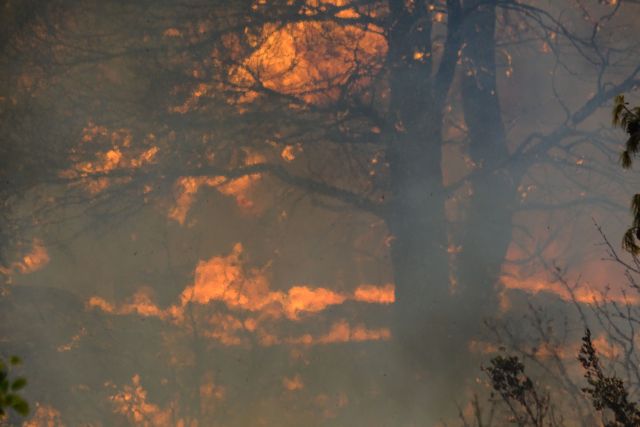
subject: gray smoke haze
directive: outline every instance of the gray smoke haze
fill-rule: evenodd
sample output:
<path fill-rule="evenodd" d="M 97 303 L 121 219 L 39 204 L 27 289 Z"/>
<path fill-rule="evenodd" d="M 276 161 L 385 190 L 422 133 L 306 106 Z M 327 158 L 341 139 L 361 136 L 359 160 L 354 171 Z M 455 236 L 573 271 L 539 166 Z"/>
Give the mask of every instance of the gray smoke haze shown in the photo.
<path fill-rule="evenodd" d="M 616 355 L 592 298 L 607 290 L 607 303 L 638 303 L 623 265 L 602 260 L 609 256 L 597 223 L 615 248 L 631 220 L 627 206 L 637 184 L 635 172 L 621 170 L 618 160 L 626 135 L 610 125 L 613 97 L 624 92 L 633 104 L 640 79 L 638 5 L 631 1 L 368 1 L 68 1 L 0 1 L 0 276 L 0 356 L 21 355 L 32 411 L 28 419 L 8 418 L 9 426 L 406 426 L 463 425 L 457 411 L 469 416 L 474 393 L 489 411 L 489 392 L 481 366 L 503 351 L 519 353 L 554 393 L 554 401 L 572 425 L 589 425 L 589 405 L 583 397 L 562 394 L 582 378 L 575 361 L 585 320 L 598 329 L 596 335 Z M 498 409 L 494 425 L 509 425 Z"/>

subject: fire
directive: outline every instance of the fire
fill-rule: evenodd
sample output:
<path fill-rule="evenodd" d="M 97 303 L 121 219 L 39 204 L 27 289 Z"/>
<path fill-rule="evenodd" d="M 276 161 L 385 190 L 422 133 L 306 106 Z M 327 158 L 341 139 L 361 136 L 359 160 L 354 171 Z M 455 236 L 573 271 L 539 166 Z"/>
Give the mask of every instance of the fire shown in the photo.
<path fill-rule="evenodd" d="M 68 343 L 58 346 L 57 349 L 58 352 L 65 352 L 70 351 L 77 347 L 79 342 L 83 337 L 87 335 L 87 331 L 86 328 L 82 327 L 78 333 L 71 337 L 71 339 Z"/>
<path fill-rule="evenodd" d="M 334 98 L 339 92 L 338 87 L 346 83 L 349 77 L 360 63 L 375 67 L 385 55 L 387 47 L 385 38 L 381 34 L 380 29 L 374 26 L 362 27 L 351 25 L 341 25 L 326 21 L 308 21 L 302 23 L 288 24 L 283 26 L 270 24 L 263 26 L 260 45 L 255 41 L 257 48 L 244 62 L 242 66 L 233 70 L 230 77 L 233 84 L 248 89 L 243 101 L 248 102 L 255 100 L 257 93 L 251 90 L 254 85 L 260 86 L 283 93 L 296 96 L 308 102 L 320 103 Z M 321 2 L 309 1 L 307 14 L 314 16 L 316 8 L 321 11 L 326 5 L 343 6 L 341 1 Z M 360 15 L 353 7 L 339 10 L 336 16 L 340 18 L 351 18 Z M 331 38 L 319 36 L 328 32 L 332 34 Z"/>
<path fill-rule="evenodd" d="M 578 303 L 591 304 L 605 300 L 618 303 L 635 305 L 640 304 L 640 295 L 634 291 L 626 292 L 625 287 L 629 285 L 623 271 L 619 269 L 611 269 L 603 268 L 603 261 L 595 254 L 583 260 L 577 269 L 564 272 L 552 271 L 543 263 L 530 262 L 523 264 L 516 261 L 529 258 L 534 249 L 528 248 L 512 243 L 507 252 L 506 261 L 503 265 L 500 281 L 507 291 L 511 289 L 516 289 L 535 294 L 542 292 L 552 293 L 567 301 L 574 299 Z M 547 246 L 541 256 L 544 260 L 562 259 L 562 255 L 567 249 L 562 239 L 556 238 L 553 243 Z M 505 307 L 509 307 L 508 295 L 504 292 L 501 296 Z M 608 283 L 615 283 L 615 286 L 609 286 Z"/>
<path fill-rule="evenodd" d="M 308 286 L 294 286 L 287 291 L 270 291 L 267 278 L 263 271 L 253 269 L 245 272 L 240 259 L 243 251 L 242 245 L 238 243 L 234 247 L 230 255 L 226 257 L 214 257 L 207 261 L 201 261 L 196 267 L 194 285 L 186 288 L 181 295 L 181 302 L 183 306 L 190 302 L 205 304 L 215 301 L 222 301 L 231 309 L 253 312 L 260 312 L 264 315 L 274 318 L 279 318 L 283 316 L 291 320 L 297 320 L 301 314 L 319 312 L 331 305 L 342 304 L 348 297 L 325 288 L 312 288 Z"/>
<path fill-rule="evenodd" d="M 132 379 L 132 385 L 126 385 L 123 390 L 110 397 L 115 409 L 115 412 L 123 415 L 132 422 L 146 427 L 167 426 L 172 424 L 172 419 L 173 411 L 171 407 L 163 409 L 147 401 L 147 391 L 140 385 L 140 375 L 134 375 Z"/>
<path fill-rule="evenodd" d="M 298 374 L 297 374 L 290 378 L 287 377 L 283 378 L 282 383 L 284 388 L 289 391 L 295 391 L 300 390 L 304 388 L 304 384 L 300 375 Z"/>
<path fill-rule="evenodd" d="M 177 195 L 175 204 L 170 210 L 168 216 L 172 219 L 183 225 L 196 195 L 201 187 L 214 187 L 217 191 L 226 196 L 234 197 L 238 206 L 246 211 L 255 211 L 256 206 L 252 200 L 251 194 L 255 186 L 262 178 L 262 174 L 250 174 L 233 179 L 229 179 L 221 176 L 198 176 L 200 177 L 187 176 L 179 178 L 176 183 L 176 189 Z M 264 162 L 264 157 L 258 154 L 250 153 L 244 161 L 244 166 L 256 165 Z"/>
<path fill-rule="evenodd" d="M 284 147 L 284 148 L 281 152 L 281 158 L 286 161 L 290 162 L 296 159 L 297 153 L 297 152 L 302 150 L 301 147 L 297 147 L 292 145 L 288 145 Z"/>
<path fill-rule="evenodd" d="M 392 284 L 387 284 L 381 287 L 365 284 L 366 285 L 361 285 L 355 290 L 354 297 L 356 301 L 381 304 L 391 304 L 395 302 L 395 286 Z"/>
<path fill-rule="evenodd" d="M 507 274 L 503 274 L 500 279 L 501 283 L 508 289 L 519 289 L 534 294 L 541 292 L 549 292 L 557 295 L 568 302 L 573 298 L 580 303 L 587 304 L 591 304 L 605 299 L 609 301 L 621 303 L 627 303 L 635 305 L 640 304 L 640 297 L 635 295 L 628 295 L 619 291 L 612 292 L 595 289 L 585 283 L 571 289 L 567 289 L 567 285 L 558 280 L 548 280 L 538 275 L 534 275 L 527 277 L 520 277 L 519 275 Z M 510 305 L 505 300 L 505 308 Z"/>
<path fill-rule="evenodd" d="M 348 298 L 345 296 L 324 288 L 312 289 L 306 286 L 296 286 L 289 289 L 286 299 L 284 309 L 286 316 L 290 319 L 298 319 L 298 313 L 312 312 L 318 312 L 322 311 L 329 306 L 341 304 Z"/>
<path fill-rule="evenodd" d="M 94 296 L 89 299 L 86 306 L 93 308 L 97 308 L 108 313 L 122 315 L 136 314 L 143 317 L 151 317 L 168 318 L 170 311 L 165 312 L 155 305 L 152 300 L 147 289 L 141 289 L 134 294 L 130 302 L 117 306 L 112 305 L 102 298 Z"/>
<path fill-rule="evenodd" d="M 36 238 L 32 240 L 31 250 L 26 254 L 22 258 L 20 261 L 13 262 L 9 267 L 4 267 L 0 266 L 0 274 L 10 277 L 15 273 L 24 274 L 32 273 L 45 267 L 49 263 L 50 259 L 47 249 L 42 240 Z"/>
<path fill-rule="evenodd" d="M 21 263 L 16 264 L 16 268 L 20 273 L 25 274 L 39 270 L 49 263 L 50 260 L 48 252 L 42 241 L 39 239 L 34 239 L 31 252 L 24 256 Z"/>
<path fill-rule="evenodd" d="M 320 338 L 318 341 L 323 344 L 337 343 L 354 341 L 356 342 L 376 340 L 388 340 L 391 336 L 389 328 L 369 329 L 362 325 L 351 326 L 344 320 L 341 321 L 336 322 L 328 333 Z"/>
<path fill-rule="evenodd" d="M 22 424 L 23 427 L 66 427 L 62 420 L 60 412 L 51 406 L 37 403 L 36 405 L 36 409 L 32 417 L 27 421 Z"/>
<path fill-rule="evenodd" d="M 204 185 L 214 187 L 222 183 L 224 179 L 220 177 L 215 177 L 211 178 L 207 177 L 180 177 L 176 184 L 178 196 L 177 196 L 175 205 L 169 212 L 169 218 L 174 220 L 183 225 L 189 210 L 200 187 Z"/>
<path fill-rule="evenodd" d="M 224 315 L 219 313 L 214 313 L 209 319 L 209 323 L 212 329 L 206 332 L 205 335 L 218 341 L 227 346 L 240 345 L 244 342 L 238 335 L 238 332 L 242 331 L 244 327 L 243 323 L 237 318 L 229 314 Z"/>
<path fill-rule="evenodd" d="M 136 315 L 144 317 L 153 317 L 187 327 L 185 319 L 186 310 L 200 307 L 199 314 L 207 307 L 214 307 L 213 303 L 222 303 L 228 311 L 206 314 L 202 334 L 225 345 L 247 345 L 247 336 L 254 335 L 259 345 L 268 346 L 279 344 L 301 344 L 305 345 L 389 339 L 391 335 L 388 329 L 368 329 L 363 325 L 352 326 L 344 320 L 334 324 L 328 333 L 316 337 L 306 334 L 293 338 L 278 337 L 269 325 L 281 320 L 298 322 L 333 306 L 342 304 L 349 300 L 374 304 L 390 304 L 394 302 L 394 286 L 390 284 L 379 286 L 367 284 L 357 287 L 353 294 L 334 291 L 328 288 L 305 285 L 295 285 L 286 290 L 272 290 L 265 269 L 247 268 L 243 260 L 243 246 L 238 242 L 227 256 L 215 256 L 208 260 L 199 261 L 195 269 L 194 282 L 182 291 L 178 303 L 163 309 L 154 304 L 150 291 L 144 288 L 135 293 L 129 300 L 121 304 L 112 304 L 97 296 L 88 299 L 87 306 L 115 315 Z"/>
<path fill-rule="evenodd" d="M 148 427 L 163 427 L 167 426 L 190 427 L 197 427 L 198 423 L 194 420 L 189 421 L 181 415 L 179 402 L 175 400 L 168 403 L 164 408 L 149 401 L 147 392 L 142 385 L 140 375 L 136 374 L 132 377 L 131 384 L 124 385 L 121 390 L 115 392 L 110 398 L 115 413 L 120 414 L 136 425 Z M 199 388 L 200 407 L 203 415 L 210 416 L 213 412 L 217 403 L 225 398 L 225 388 L 214 383 L 214 375 L 209 371 L 204 373 Z M 107 386 L 115 387 L 110 382 Z"/>
<path fill-rule="evenodd" d="M 141 168 L 148 164 L 155 163 L 159 148 L 154 145 L 144 149 L 136 149 L 132 148 L 133 136 L 129 129 L 119 129 L 111 131 L 104 126 L 100 126 L 90 121 L 83 130 L 80 146 L 72 151 L 71 155 L 73 163 L 71 167 L 61 172 L 59 177 L 78 182 L 92 194 L 97 194 L 110 186 L 113 180 L 122 182 L 127 180 L 127 177 L 112 178 L 105 175 L 118 170 L 132 170 Z M 108 142 L 112 147 L 105 151 L 96 151 L 94 147 L 82 147 L 92 142 Z M 77 159 L 84 150 L 91 153 L 92 161 L 81 161 Z M 155 140 L 155 136 L 150 134 L 144 141 L 148 143 Z"/>
<path fill-rule="evenodd" d="M 362 324 L 351 326 L 346 320 L 342 319 L 334 323 L 329 331 L 325 334 L 315 337 L 310 334 L 305 334 L 299 337 L 288 339 L 287 342 L 291 344 L 312 345 L 325 344 L 323 345 L 339 343 L 387 340 L 391 338 L 391 332 L 388 328 L 370 329 Z"/>

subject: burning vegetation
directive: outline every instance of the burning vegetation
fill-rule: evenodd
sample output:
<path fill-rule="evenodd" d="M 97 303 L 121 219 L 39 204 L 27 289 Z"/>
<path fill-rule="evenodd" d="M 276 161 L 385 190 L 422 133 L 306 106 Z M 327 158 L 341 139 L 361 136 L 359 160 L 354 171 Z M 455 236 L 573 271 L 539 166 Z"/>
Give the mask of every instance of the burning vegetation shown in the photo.
<path fill-rule="evenodd" d="M 23 354 L 30 384 L 24 393 L 32 408 L 28 417 L 5 420 L 26 426 L 124 425 L 147 426 L 448 425 L 481 426 L 636 425 L 639 389 L 637 349 L 639 198 L 633 200 L 634 219 L 623 240 L 631 258 L 608 241 L 627 225 L 619 216 L 635 183 L 615 162 L 622 141 L 605 119 L 614 105 L 614 124 L 628 133 L 621 164 L 630 168 L 640 145 L 638 111 L 619 94 L 632 98 L 640 82 L 637 5 L 630 1 L 330 0 L 250 0 L 202 2 L 6 1 L 0 6 L 0 136 L 0 317 L 0 355 Z M 25 414 L 21 399 L 1 402 Z"/>

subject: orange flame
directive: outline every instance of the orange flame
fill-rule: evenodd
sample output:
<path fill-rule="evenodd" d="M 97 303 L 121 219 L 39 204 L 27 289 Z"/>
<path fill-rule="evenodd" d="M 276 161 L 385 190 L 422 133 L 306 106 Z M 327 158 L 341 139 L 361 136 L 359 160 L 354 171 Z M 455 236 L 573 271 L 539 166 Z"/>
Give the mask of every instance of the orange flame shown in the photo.
<path fill-rule="evenodd" d="M 361 285 L 355 290 L 354 297 L 356 301 L 381 304 L 391 304 L 395 302 L 395 286 L 392 284 L 387 284 L 381 287 L 378 286 L 365 284 L 366 285 Z"/>
<path fill-rule="evenodd" d="M 126 181 L 128 177 L 113 178 L 101 176 L 117 170 L 137 169 L 155 162 L 159 148 L 154 145 L 142 150 L 132 148 L 133 135 L 129 129 L 118 129 L 110 132 L 105 126 L 100 126 L 90 121 L 83 130 L 80 146 L 72 151 L 72 159 L 75 159 L 73 165 L 68 169 L 61 172 L 59 177 L 76 180 L 92 194 L 98 193 L 109 187 L 113 180 Z M 82 145 L 92 142 L 97 139 L 110 143 L 111 148 L 105 151 L 91 152 L 94 160 L 88 161 L 78 161 L 77 159 L 84 149 Z M 155 136 L 151 133 L 144 141 L 148 142 L 155 140 Z"/>
<path fill-rule="evenodd" d="M 375 67 L 385 55 L 387 47 L 385 38 L 381 34 L 380 29 L 372 25 L 366 28 L 318 20 L 281 26 L 270 24 L 264 26 L 259 40 L 252 41 L 257 48 L 244 62 L 242 66 L 231 71 L 232 84 L 249 89 L 242 102 L 252 102 L 258 95 L 250 89 L 254 84 L 258 83 L 268 89 L 300 97 L 308 102 L 317 103 L 332 99 L 339 93 L 339 86 L 346 83 L 352 72 L 360 64 L 365 64 L 369 67 Z M 342 1 L 334 1 L 324 2 L 308 1 L 307 15 L 314 15 L 316 8 L 322 10 L 328 5 L 343 6 Z M 351 18 L 359 16 L 359 12 L 351 7 L 340 11 L 335 15 L 339 18 Z M 331 38 L 317 36 L 328 32 L 332 34 Z"/>
<path fill-rule="evenodd" d="M 114 412 L 122 415 L 135 424 L 147 427 L 163 427 L 167 426 L 190 427 L 197 427 L 197 422 L 187 423 L 184 419 L 179 417 L 179 407 L 178 402 L 172 401 L 164 408 L 149 402 L 147 392 L 141 384 L 141 378 L 137 374 L 132 377 L 131 385 L 127 385 L 109 397 L 114 407 Z M 212 372 L 206 372 L 199 388 L 199 396 L 202 410 L 206 413 L 212 413 L 215 402 L 223 400 L 225 396 L 225 388 L 214 384 Z"/>
<path fill-rule="evenodd" d="M 284 388 L 289 391 L 295 391 L 300 390 L 304 388 L 304 384 L 300 375 L 298 374 L 297 374 L 290 378 L 287 377 L 283 378 L 282 383 Z"/>
<path fill-rule="evenodd" d="M 172 408 L 163 409 L 156 405 L 147 402 L 147 391 L 140 385 L 140 375 L 134 375 L 132 379 L 132 385 L 126 385 L 123 390 L 110 397 L 116 412 L 125 416 L 134 423 L 150 427 L 171 425 L 172 417 Z"/>
<path fill-rule="evenodd" d="M 30 252 L 23 256 L 21 260 L 12 263 L 8 268 L 0 266 L 0 274 L 11 277 L 14 273 L 25 274 L 33 273 L 45 267 L 49 263 L 50 259 L 47 249 L 41 239 L 33 239 Z"/>
<path fill-rule="evenodd" d="M 361 324 L 352 327 L 346 320 L 342 319 L 334 323 L 328 333 L 314 338 L 311 334 L 305 334 L 299 337 L 293 338 L 286 340 L 289 344 L 294 344 L 309 345 L 343 343 L 352 342 L 372 341 L 387 340 L 391 338 L 391 333 L 388 328 L 370 329 Z"/>
<path fill-rule="evenodd" d="M 66 427 L 62 420 L 60 412 L 51 406 L 37 403 L 36 405 L 36 409 L 32 417 L 21 425 L 24 427 Z"/>
<path fill-rule="evenodd" d="M 217 191 L 226 196 L 235 197 L 237 205 L 247 211 L 256 211 L 256 206 L 252 200 L 251 193 L 254 188 L 256 183 L 261 180 L 263 174 L 251 174 L 230 180 L 220 176 L 201 176 L 199 177 L 187 176 L 179 178 L 176 183 L 176 190 L 177 194 L 175 206 L 170 209 L 168 216 L 172 219 L 183 225 L 189 211 L 200 188 L 204 186 L 216 188 Z M 247 166 L 263 163 L 265 159 L 260 154 L 250 153 L 244 163 Z"/>
<path fill-rule="evenodd" d="M 149 289 L 142 289 L 135 293 L 130 300 L 122 304 L 114 305 L 96 295 L 88 300 L 87 306 L 115 315 L 136 315 L 156 318 L 187 326 L 184 313 L 191 304 L 203 307 L 215 302 L 223 303 L 232 312 L 243 313 L 244 319 L 232 313 L 215 313 L 206 317 L 207 328 L 203 334 L 225 345 L 247 345 L 244 335 L 254 334 L 259 345 L 268 346 L 279 344 L 327 344 L 337 342 L 384 340 L 390 338 L 390 331 L 386 329 L 371 330 L 362 325 L 352 327 L 344 320 L 334 324 L 327 334 L 316 337 L 305 335 L 295 338 L 280 338 L 265 328 L 265 323 L 283 319 L 295 322 L 333 306 L 349 300 L 374 304 L 390 304 L 394 302 L 394 286 L 390 284 L 378 287 L 370 284 L 359 286 L 352 295 L 321 287 L 316 288 L 305 285 L 296 285 L 285 291 L 271 290 L 265 271 L 258 269 L 247 269 L 242 261 L 243 246 L 238 242 L 228 256 L 215 256 L 208 260 L 201 261 L 196 265 L 194 283 L 183 290 L 178 304 L 163 309 L 154 304 Z"/>

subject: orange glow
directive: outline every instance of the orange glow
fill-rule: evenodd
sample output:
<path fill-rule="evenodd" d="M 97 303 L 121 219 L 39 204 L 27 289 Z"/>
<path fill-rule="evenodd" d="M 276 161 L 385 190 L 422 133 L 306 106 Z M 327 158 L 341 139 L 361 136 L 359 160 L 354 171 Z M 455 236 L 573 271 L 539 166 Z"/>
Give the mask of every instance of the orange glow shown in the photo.
<path fill-rule="evenodd" d="M 181 31 L 175 28 L 167 28 L 163 33 L 164 36 L 167 37 L 181 37 L 182 35 Z"/>
<path fill-rule="evenodd" d="M 355 68 L 362 64 L 375 68 L 386 53 L 386 41 L 379 28 L 372 26 L 366 28 L 350 25 L 341 25 L 331 22 L 310 21 L 282 26 L 271 24 L 264 25 L 260 46 L 245 60 L 243 65 L 232 71 L 231 80 L 233 84 L 249 89 L 242 101 L 247 102 L 253 101 L 258 94 L 250 90 L 256 84 L 261 85 L 270 90 L 297 96 L 305 101 L 317 103 L 332 99 L 339 93 L 339 86 L 345 83 Z M 307 14 L 312 15 L 316 12 L 312 8 L 323 9 L 323 4 L 339 6 L 343 5 L 341 1 L 319 2 L 309 1 Z M 360 15 L 355 9 L 345 9 L 337 13 L 338 18 L 352 18 Z M 331 37 L 319 36 L 329 32 Z"/>
<path fill-rule="evenodd" d="M 118 170 L 129 170 L 138 169 L 148 164 L 154 163 L 159 150 L 156 145 L 142 150 L 136 150 L 132 148 L 133 137 L 131 131 L 124 129 L 118 129 L 110 132 L 106 127 L 97 125 L 90 121 L 83 130 L 81 141 L 85 145 L 98 140 L 110 143 L 111 148 L 105 151 L 95 151 L 90 147 L 80 146 L 72 151 L 72 156 L 73 165 L 68 169 L 61 172 L 60 177 L 72 180 L 76 180 L 92 194 L 96 194 L 108 188 L 113 180 L 124 182 L 128 181 L 127 177 L 112 178 L 107 176 L 102 176 Z M 84 149 L 91 153 L 93 160 L 89 161 L 77 161 Z M 155 139 L 155 135 L 150 135 L 145 139 L 146 143 Z"/>
<path fill-rule="evenodd" d="M 296 286 L 291 288 L 288 292 L 284 309 L 287 317 L 291 319 L 297 319 L 299 313 L 310 312 L 318 312 L 324 310 L 327 306 L 342 304 L 348 297 L 339 294 L 328 289 L 322 288 L 312 289 L 305 286 Z"/>
<path fill-rule="evenodd" d="M 204 186 L 216 188 L 217 191 L 226 196 L 235 197 L 237 205 L 245 211 L 250 212 L 257 212 L 257 208 L 252 200 L 251 193 L 254 188 L 256 183 L 262 179 L 262 174 L 251 174 L 230 180 L 220 176 L 203 176 L 197 177 L 187 176 L 179 178 L 176 183 L 176 191 L 177 195 L 175 204 L 170 210 L 168 215 L 170 219 L 174 220 L 183 225 L 196 195 L 200 188 Z M 252 153 L 246 157 L 244 164 L 246 166 L 259 164 L 265 161 L 264 157 L 258 154 Z"/>
<path fill-rule="evenodd" d="M 215 177 L 211 178 L 205 177 L 180 177 L 176 184 L 178 194 L 176 198 L 175 206 L 169 211 L 169 218 L 174 220 L 183 225 L 189 210 L 200 187 L 204 185 L 209 186 L 216 186 L 225 180 L 220 177 Z"/>
<path fill-rule="evenodd" d="M 66 427 L 62 420 L 60 412 L 51 406 L 37 403 L 36 405 L 36 409 L 31 418 L 22 424 L 23 427 Z"/>
<path fill-rule="evenodd" d="M 302 313 L 313 313 L 321 311 L 329 306 L 343 303 L 348 297 L 324 288 L 311 288 L 307 286 L 294 286 L 286 292 L 269 290 L 269 284 L 264 272 L 254 269 L 245 272 L 240 259 L 243 249 L 242 244 L 236 244 L 228 257 L 214 257 L 207 261 L 200 261 L 196 267 L 194 285 L 186 288 L 181 295 L 182 307 L 191 302 L 206 304 L 213 301 L 222 301 L 230 308 L 237 310 L 243 310 L 253 312 L 260 312 L 268 317 L 277 318 L 284 316 L 291 320 L 297 320 Z"/>
<path fill-rule="evenodd" d="M 392 284 L 387 284 L 381 287 L 373 285 L 361 285 L 355 290 L 354 297 L 356 301 L 381 304 L 391 304 L 395 302 L 395 286 Z"/>
<path fill-rule="evenodd" d="M 510 275 L 503 275 L 500 280 L 503 285 L 508 289 L 519 289 L 534 294 L 541 292 L 548 292 L 553 293 L 567 301 L 571 300 L 571 294 L 564 284 L 558 281 L 551 281 L 535 276 L 521 278 Z M 586 283 L 572 290 L 577 303 L 592 304 L 603 299 L 603 295 L 602 291 L 589 287 Z M 616 292 L 610 292 L 606 294 L 607 300 L 621 303 L 640 304 L 640 297 L 633 295 L 626 295 Z"/>
<path fill-rule="evenodd" d="M 614 342 L 611 342 L 604 333 L 591 340 L 598 353 L 602 355 L 608 359 L 615 359 L 623 354 L 624 350 L 619 345 Z"/>
<path fill-rule="evenodd" d="M 342 304 L 348 300 L 376 304 L 390 304 L 394 302 L 394 287 L 391 283 L 382 286 L 360 285 L 352 295 L 334 291 L 328 288 L 297 285 L 285 290 L 272 290 L 265 269 L 246 268 L 242 258 L 243 246 L 237 243 L 228 256 L 215 256 L 208 260 L 200 261 L 196 266 L 193 284 L 186 287 L 181 294 L 179 302 L 163 310 L 153 302 L 150 291 L 144 288 L 135 293 L 129 300 L 121 304 L 112 304 L 96 295 L 88 300 L 87 307 L 97 309 L 113 315 L 136 315 L 146 317 L 154 317 L 189 328 L 189 322 L 185 321 L 185 313 L 192 303 L 202 308 L 212 307 L 215 302 L 223 303 L 230 312 L 226 313 L 217 312 L 206 315 L 202 334 L 225 345 L 248 345 L 247 335 L 255 335 L 258 345 L 269 346 L 280 344 L 325 344 L 342 342 L 390 339 L 389 329 L 368 329 L 363 325 L 351 326 L 344 320 L 334 324 L 327 334 L 315 337 L 308 334 L 295 338 L 282 338 L 270 331 L 269 323 L 284 319 L 297 322 L 334 305 Z"/>
<path fill-rule="evenodd" d="M 628 282 L 621 271 L 604 268 L 603 261 L 596 257 L 584 260 L 579 267 L 579 272 L 571 272 L 563 273 L 564 283 L 555 276 L 559 273 L 550 272 L 542 266 L 533 264 L 523 265 L 512 262 L 521 259 L 527 259 L 528 253 L 526 249 L 512 243 L 507 252 L 506 261 L 503 265 L 500 280 L 507 290 L 514 289 L 525 291 L 534 294 L 542 292 L 548 292 L 554 294 L 567 301 L 571 300 L 572 295 L 578 303 L 591 304 L 604 298 L 610 302 L 625 303 L 636 305 L 640 304 L 640 296 L 635 292 L 625 292 L 624 288 L 628 286 Z M 542 255 L 544 259 L 558 259 L 566 249 L 561 239 L 557 238 L 552 244 L 548 246 Z M 502 297 L 505 307 L 509 307 L 508 294 L 503 293 Z M 614 283 L 617 285 L 609 287 L 607 283 Z"/>
<path fill-rule="evenodd" d="M 166 318 L 171 312 L 162 310 L 153 303 L 151 297 L 146 289 L 141 289 L 132 296 L 131 301 L 119 306 L 112 305 L 102 298 L 94 296 L 89 299 L 86 305 L 91 308 L 97 308 L 108 313 L 122 315 L 136 314 L 143 317 L 153 317 Z"/>
<path fill-rule="evenodd" d="M 0 266 L 0 274 L 11 277 L 14 273 L 23 274 L 28 274 L 39 270 L 45 267 L 49 263 L 50 259 L 48 252 L 42 240 L 33 238 L 31 250 L 25 255 L 24 255 L 20 261 L 13 262 L 8 268 Z"/>
<path fill-rule="evenodd" d="M 225 315 L 218 313 L 216 313 L 210 317 L 209 322 L 211 329 L 205 333 L 205 335 L 216 340 L 225 345 L 229 346 L 236 345 L 240 345 L 243 343 L 242 339 L 237 334 L 244 329 L 244 325 L 240 320 L 229 314 Z"/>
<path fill-rule="evenodd" d="M 391 338 L 391 333 L 388 328 L 370 329 L 361 324 L 352 327 L 346 320 L 341 320 L 334 323 L 328 333 L 315 338 L 308 333 L 300 337 L 288 340 L 290 343 L 307 345 L 322 344 L 328 344 L 352 342 L 387 340 Z"/>
<path fill-rule="evenodd" d="M 34 238 L 31 252 L 24 256 L 21 262 L 15 265 L 18 271 L 23 274 L 31 273 L 40 269 L 49 263 L 50 259 L 47 250 L 42 241 Z"/>
<path fill-rule="evenodd" d="M 164 408 L 149 402 L 147 392 L 141 384 L 141 378 L 137 374 L 132 377 L 131 385 L 124 385 L 120 391 L 116 391 L 110 398 L 115 413 L 121 414 L 134 424 L 146 427 L 167 427 L 171 426 L 182 427 L 198 427 L 198 422 L 192 419 L 189 423 L 181 415 L 180 406 L 177 401 L 172 401 Z M 225 395 L 225 388 L 214 384 L 212 372 L 206 372 L 203 376 L 199 389 L 200 404 L 203 415 L 211 415 L 214 411 L 216 403 L 224 399 Z M 106 384 L 113 387 L 113 383 Z"/>
<path fill-rule="evenodd" d="M 300 390 L 304 388 L 304 384 L 300 375 L 298 374 L 297 374 L 290 378 L 286 378 L 288 377 L 283 378 L 282 383 L 284 388 L 289 391 L 295 391 Z"/>
<path fill-rule="evenodd" d="M 86 336 L 87 332 L 86 328 L 82 327 L 81 329 L 76 335 L 72 336 L 71 340 L 67 343 L 61 345 L 57 347 L 57 351 L 60 352 L 65 352 L 70 351 L 77 347 L 80 340 L 85 336 Z"/>
<path fill-rule="evenodd" d="M 123 390 L 110 397 L 113 404 L 115 412 L 126 416 L 131 422 L 150 427 L 159 427 L 172 425 L 172 408 L 163 409 L 156 405 L 147 402 L 147 393 L 141 385 L 139 375 L 134 375 L 132 379 L 132 385 L 125 385 Z"/>
<path fill-rule="evenodd" d="M 302 148 L 297 146 L 292 145 L 288 145 L 284 147 L 284 148 L 281 152 L 281 158 L 286 161 L 290 162 L 296 159 L 297 155 L 298 152 L 302 151 Z"/>

